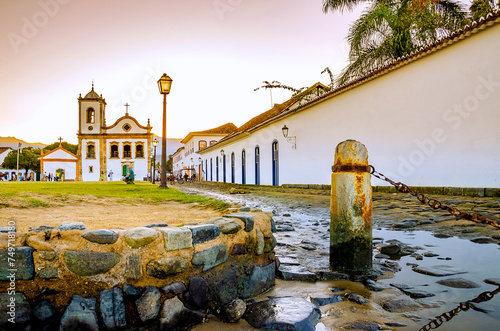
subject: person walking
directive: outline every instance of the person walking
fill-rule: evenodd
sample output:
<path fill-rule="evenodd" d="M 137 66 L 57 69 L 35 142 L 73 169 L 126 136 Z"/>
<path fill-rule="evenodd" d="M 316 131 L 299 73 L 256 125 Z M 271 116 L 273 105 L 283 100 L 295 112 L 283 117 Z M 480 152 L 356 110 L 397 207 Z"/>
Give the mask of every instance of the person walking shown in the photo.
<path fill-rule="evenodd" d="M 108 174 L 108 177 L 111 182 L 113 179 L 113 172 L 111 169 Z"/>

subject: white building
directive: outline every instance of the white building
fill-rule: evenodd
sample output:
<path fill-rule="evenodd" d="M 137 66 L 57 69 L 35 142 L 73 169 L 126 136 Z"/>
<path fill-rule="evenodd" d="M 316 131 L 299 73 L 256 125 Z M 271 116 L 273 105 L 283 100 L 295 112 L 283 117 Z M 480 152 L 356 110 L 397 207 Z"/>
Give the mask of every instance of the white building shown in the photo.
<path fill-rule="evenodd" d="M 9 147 L 0 147 L 0 176 L 0 180 L 11 180 L 13 175 L 15 175 L 15 170 L 1 168 L 1 166 L 3 163 L 5 158 L 13 149 Z"/>
<path fill-rule="evenodd" d="M 335 148 L 339 143 L 350 138 L 366 144 L 369 154 L 369 162 L 379 171 L 396 180 L 415 186 L 500 188 L 500 33 L 500 11 L 390 64 L 376 70 L 357 80 L 325 93 L 315 88 L 317 84 L 307 91 L 256 117 L 231 134 L 205 149 L 196 150 L 187 140 L 182 154 L 194 160 L 200 158 L 206 170 L 205 180 L 252 184 L 276 185 L 289 184 L 329 184 Z M 388 185 L 374 178 L 373 185 Z M 283 129 L 288 127 L 288 138 L 284 138 Z"/>
<path fill-rule="evenodd" d="M 84 97 L 79 96 L 79 117 L 78 144 L 79 148 L 77 180 L 84 181 L 97 181 L 101 178 L 106 179 L 119 180 L 126 175 L 127 167 L 132 165 L 136 180 L 142 180 L 148 176 L 151 152 L 151 139 L 152 135 L 149 120 L 147 126 L 143 126 L 134 118 L 128 115 L 128 111 L 111 126 L 106 125 L 105 113 L 106 101 L 94 91 L 93 85 L 92 90 Z M 107 177 L 112 172 L 112 177 Z"/>
<path fill-rule="evenodd" d="M 56 176 L 63 180 L 75 180 L 77 173 L 77 165 L 78 157 L 65 149 L 61 145 L 53 150 L 43 155 L 43 148 L 42 150 L 40 160 L 40 171 L 43 176 Z"/>
<path fill-rule="evenodd" d="M 225 137 L 229 134 L 236 132 L 239 129 L 232 123 L 227 123 L 218 127 L 204 131 L 190 132 L 181 142 L 184 146 L 179 148 L 173 155 L 173 172 L 175 176 L 187 174 L 191 176 L 193 173 L 197 175 L 199 180 L 201 175 L 206 172 L 208 164 L 202 164 L 198 152 L 217 143 L 220 139 Z"/>

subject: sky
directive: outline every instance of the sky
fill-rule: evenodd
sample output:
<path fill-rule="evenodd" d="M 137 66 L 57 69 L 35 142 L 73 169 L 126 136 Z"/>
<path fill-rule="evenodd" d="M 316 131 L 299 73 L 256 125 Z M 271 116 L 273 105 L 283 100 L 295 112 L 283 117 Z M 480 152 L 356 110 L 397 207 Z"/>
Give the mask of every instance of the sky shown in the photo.
<path fill-rule="evenodd" d="M 318 82 L 330 84 L 329 75 L 320 73 L 328 66 L 335 75 L 347 64 L 348 46 L 345 40 L 350 24 L 362 12 L 360 8 L 351 13 L 323 13 L 321 0 L 51 0 L 1 0 L 0 8 L 0 137 L 13 136 L 28 142 L 51 144 L 61 137 L 69 143 L 77 144 L 79 94 L 85 96 L 92 88 L 106 99 L 106 125 L 111 125 L 125 113 L 124 103 L 130 103 L 129 113 L 145 126 L 149 118 L 155 134 L 161 135 L 163 100 L 156 82 L 166 72 L 173 80 L 171 91 L 167 98 L 167 138 L 184 138 L 189 132 L 210 129 L 228 122 L 240 126 L 253 117 L 271 108 L 272 103 L 282 103 L 291 96 L 291 92 L 277 89 L 269 90 L 253 91 L 265 81 L 277 81 L 297 89 Z"/>

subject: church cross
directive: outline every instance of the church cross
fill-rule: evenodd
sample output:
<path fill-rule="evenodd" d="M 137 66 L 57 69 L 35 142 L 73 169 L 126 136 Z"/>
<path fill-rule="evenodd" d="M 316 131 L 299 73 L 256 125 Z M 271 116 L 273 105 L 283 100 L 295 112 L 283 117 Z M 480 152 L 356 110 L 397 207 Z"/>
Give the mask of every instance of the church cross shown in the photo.
<path fill-rule="evenodd" d="M 58 139 L 60 143 L 61 146 L 61 144 L 63 139 L 64 138 L 60 137 Z"/>
<path fill-rule="evenodd" d="M 130 106 L 127 102 L 124 106 L 126 107 L 126 115 L 128 115 L 128 107 Z"/>

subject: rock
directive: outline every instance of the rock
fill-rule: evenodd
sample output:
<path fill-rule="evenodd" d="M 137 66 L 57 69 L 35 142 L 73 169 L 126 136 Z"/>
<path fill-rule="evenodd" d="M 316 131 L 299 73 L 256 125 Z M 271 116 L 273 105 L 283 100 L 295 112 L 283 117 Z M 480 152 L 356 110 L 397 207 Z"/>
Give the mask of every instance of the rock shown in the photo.
<path fill-rule="evenodd" d="M 221 245 L 213 247 L 209 249 L 193 254 L 191 262 L 194 265 L 203 265 L 203 271 L 209 270 L 214 267 L 227 261 L 228 257 L 226 246 L 222 243 Z"/>
<path fill-rule="evenodd" d="M 312 303 L 300 298 L 283 297 L 281 298 L 274 298 L 248 305 L 244 318 L 251 326 L 262 329 L 285 330 L 296 330 L 305 331 L 314 330 L 317 322 L 321 315 L 320 310 Z"/>
<path fill-rule="evenodd" d="M 204 278 L 197 276 L 191 278 L 189 282 L 188 287 L 190 302 L 197 308 L 205 308 L 208 303 L 208 283 Z"/>
<path fill-rule="evenodd" d="M 257 243 L 255 251 L 256 255 L 260 255 L 263 253 L 264 249 L 264 236 L 260 228 L 256 228 L 256 233 Z"/>
<path fill-rule="evenodd" d="M 469 240 L 473 242 L 475 243 L 482 244 L 496 243 L 495 242 L 495 240 L 493 238 L 489 237 L 477 237 Z"/>
<path fill-rule="evenodd" d="M 378 247 L 379 253 L 389 255 L 396 255 L 400 252 L 401 248 L 401 247 L 399 244 L 395 243 L 391 244 L 385 244 Z"/>
<path fill-rule="evenodd" d="M 382 326 L 376 323 L 368 321 L 357 321 L 344 326 L 343 327 L 344 329 L 349 330 L 355 330 L 372 331 L 383 330 Z"/>
<path fill-rule="evenodd" d="M 102 229 L 100 230 L 95 230 L 86 232 L 81 236 L 84 238 L 89 241 L 96 243 L 103 244 L 111 244 L 115 243 L 118 239 L 119 235 L 118 232 L 110 230 Z"/>
<path fill-rule="evenodd" d="M 239 212 L 250 212 L 251 210 L 251 208 L 249 207 L 243 207 L 239 209 Z"/>
<path fill-rule="evenodd" d="M 170 226 L 166 223 L 154 223 L 150 224 L 143 226 L 147 228 L 158 227 L 166 227 Z"/>
<path fill-rule="evenodd" d="M 231 251 L 231 255 L 242 255 L 247 254 L 247 250 L 245 244 L 241 243 L 235 243 Z"/>
<path fill-rule="evenodd" d="M 110 330 L 115 330 L 126 326 L 126 317 L 125 307 L 122 290 L 120 288 L 114 287 L 114 288 L 101 291 L 99 295 L 100 311 L 100 315 L 103 323 L 106 328 Z"/>
<path fill-rule="evenodd" d="M 47 251 L 44 250 L 40 251 L 38 253 L 39 258 L 44 260 L 51 261 L 56 257 L 56 255 L 55 251 L 45 250 Z"/>
<path fill-rule="evenodd" d="M 158 260 L 150 260 L 146 266 L 146 274 L 152 277 L 160 279 L 164 279 L 171 275 L 177 274 L 182 272 L 186 270 L 188 266 L 188 259 L 181 257 L 172 257 L 170 258 L 164 257 Z"/>
<path fill-rule="evenodd" d="M 383 254 L 376 254 L 375 253 L 374 258 L 379 259 L 389 259 L 390 257 L 389 255 Z"/>
<path fill-rule="evenodd" d="M 5 281 L 11 281 L 10 277 L 12 276 L 12 272 L 7 269 L 17 269 L 15 273 L 15 280 L 30 280 L 34 278 L 34 268 L 33 255 L 34 249 L 31 247 L 23 246 L 21 247 L 15 247 L 13 252 L 12 250 L 10 253 L 8 249 L 4 249 L 0 250 L 0 280 Z M 15 262 L 9 261 L 9 257 L 15 259 Z"/>
<path fill-rule="evenodd" d="M 397 288 L 407 295 L 414 299 L 417 298 L 423 298 L 435 296 L 435 294 L 434 293 L 418 289 L 415 288 L 406 284 L 401 284 L 391 283 L 390 285 Z"/>
<path fill-rule="evenodd" d="M 41 232 L 50 231 L 54 229 L 56 227 L 47 225 L 40 225 L 42 226 L 34 227 L 29 227 L 28 231 L 37 231 Z"/>
<path fill-rule="evenodd" d="M 8 320 L 14 317 L 15 324 L 23 324 L 29 322 L 31 313 L 31 308 L 24 293 L 20 292 L 17 292 L 12 295 L 8 293 L 0 293 L 0 326 L 12 325 L 14 324 Z M 12 302 L 14 302 L 14 306 L 12 306 Z M 12 315 L 10 314 L 12 311 Z"/>
<path fill-rule="evenodd" d="M 271 225 L 271 231 L 272 233 L 276 233 L 277 232 L 276 228 L 276 224 L 273 218 L 272 217 L 270 221 Z"/>
<path fill-rule="evenodd" d="M 99 329 L 96 311 L 96 298 L 84 298 L 78 295 L 74 295 L 69 306 L 66 309 L 61 319 L 59 330 L 62 331 L 76 330 L 99 331 Z"/>
<path fill-rule="evenodd" d="M 462 278 L 447 278 L 449 279 L 445 279 L 437 281 L 436 283 L 446 286 L 456 288 L 478 288 L 481 286 L 480 285 L 472 281 Z"/>
<path fill-rule="evenodd" d="M 254 297 L 266 291 L 271 289 L 275 284 L 275 263 L 271 263 L 266 266 L 262 267 L 255 265 L 254 266 L 251 273 L 244 281 L 242 290 L 240 296 L 244 299 Z"/>
<path fill-rule="evenodd" d="M 400 296 L 393 299 L 390 299 L 384 302 L 383 301 L 382 307 L 386 310 L 390 312 L 398 312 L 398 313 L 402 312 L 413 311 L 417 309 L 422 308 L 422 305 L 415 301 L 407 297 L 403 296 Z"/>
<path fill-rule="evenodd" d="M 43 321 L 53 316 L 56 312 L 55 308 L 52 305 L 49 300 L 45 299 L 43 299 L 37 304 L 33 310 L 33 314 L 38 320 Z"/>
<path fill-rule="evenodd" d="M 304 281 L 309 282 L 316 282 L 317 278 L 316 274 L 309 271 L 303 266 L 285 265 L 281 264 L 277 273 L 278 277 L 284 280 Z"/>
<path fill-rule="evenodd" d="M 414 267 L 412 269 L 413 271 L 424 274 L 438 277 L 449 276 L 458 274 L 467 273 L 468 272 L 464 270 L 459 268 L 453 267 L 446 265 L 434 265 L 436 266 L 422 267 L 418 267 L 420 266 Z"/>
<path fill-rule="evenodd" d="M 326 271 L 319 271 L 319 273 L 317 273 L 318 280 L 347 280 L 349 279 L 349 275 L 340 272 Z"/>
<path fill-rule="evenodd" d="M 79 276 L 90 276 L 105 273 L 115 266 L 120 261 L 120 255 L 116 253 L 90 252 L 84 251 L 67 251 L 64 255 L 64 260 L 69 270 Z"/>
<path fill-rule="evenodd" d="M 500 278 L 489 278 L 484 280 L 485 283 L 493 285 L 500 286 Z"/>
<path fill-rule="evenodd" d="M 123 287 L 123 292 L 128 296 L 134 297 L 138 297 L 142 293 L 143 289 L 142 287 L 135 287 L 132 285 L 128 284 L 124 284 Z"/>
<path fill-rule="evenodd" d="M 238 296 L 238 282 L 235 271 L 231 271 L 224 274 L 216 280 L 213 280 L 209 288 L 209 294 L 210 302 L 211 306 L 222 307 L 231 302 L 235 300 Z"/>
<path fill-rule="evenodd" d="M 75 222 L 73 223 L 63 222 L 58 228 L 59 231 L 74 230 L 86 230 L 86 227 L 84 223 L 82 222 Z"/>
<path fill-rule="evenodd" d="M 58 278 L 58 269 L 49 267 L 50 268 L 44 268 L 38 271 L 37 276 L 43 279 L 51 279 Z"/>
<path fill-rule="evenodd" d="M 239 299 L 237 299 L 225 305 L 222 310 L 222 318 L 224 321 L 229 323 L 233 323 L 239 320 L 244 314 L 246 310 L 246 304 L 243 300 Z"/>
<path fill-rule="evenodd" d="M 216 239 L 220 235 L 220 231 L 219 227 L 213 224 L 203 224 L 205 225 L 200 225 L 191 227 L 190 229 L 192 233 L 192 243 L 193 245 L 202 243 Z"/>
<path fill-rule="evenodd" d="M 174 282 L 174 283 L 167 285 L 161 288 L 163 292 L 163 293 L 167 294 L 171 293 L 175 295 L 178 295 L 184 293 L 187 289 L 184 283 L 180 282 Z"/>
<path fill-rule="evenodd" d="M 220 230 L 221 233 L 226 234 L 233 234 L 239 232 L 242 228 L 242 227 L 241 223 L 234 219 L 226 219 L 221 217 L 221 218 L 215 221 L 214 224 L 218 226 Z"/>
<path fill-rule="evenodd" d="M 276 228 L 276 232 L 284 232 L 295 231 L 294 227 L 292 225 L 286 224 L 282 224 L 284 225 L 277 225 Z"/>
<path fill-rule="evenodd" d="M 435 257 L 440 255 L 432 252 L 425 252 L 421 254 L 423 255 L 421 256 L 430 257 Z"/>
<path fill-rule="evenodd" d="M 289 217 L 292 215 L 288 213 L 286 213 L 282 215 L 284 216 L 282 217 Z"/>
<path fill-rule="evenodd" d="M 431 234 L 436 238 L 442 238 L 440 239 L 450 238 L 451 236 L 446 234 L 440 233 L 433 233 L 435 234 Z"/>
<path fill-rule="evenodd" d="M 266 253 L 273 251 L 277 244 L 277 241 L 275 237 L 273 236 L 269 237 L 264 237 L 264 247 L 263 252 Z"/>
<path fill-rule="evenodd" d="M 235 218 L 239 219 L 245 223 L 245 231 L 248 232 L 252 231 L 254 227 L 254 217 L 250 215 L 242 213 L 232 213 L 228 214 L 222 216 L 224 217 L 231 218 Z"/>
<path fill-rule="evenodd" d="M 229 190 L 229 194 L 245 194 L 246 192 L 233 187 L 234 188 L 230 188 Z"/>
<path fill-rule="evenodd" d="M 172 227 L 174 228 L 160 228 L 159 231 L 163 233 L 165 250 L 169 251 L 174 250 L 179 250 L 192 247 L 193 244 L 192 239 L 192 233 L 190 229 L 184 228 Z"/>
<path fill-rule="evenodd" d="M 142 277 L 143 274 L 142 269 L 142 261 L 141 254 L 139 253 L 135 253 L 135 252 L 130 254 L 127 258 L 126 264 L 125 267 L 124 275 L 127 279 L 131 279 L 136 280 Z"/>
<path fill-rule="evenodd" d="M 396 322 L 386 322 L 388 323 L 383 323 L 386 325 L 390 327 L 406 327 L 407 325 L 407 324 Z"/>
<path fill-rule="evenodd" d="M 423 256 L 417 253 L 413 253 L 412 255 L 411 253 L 411 257 L 413 257 L 417 260 L 423 260 Z"/>
<path fill-rule="evenodd" d="M 164 301 L 162 307 L 160 315 L 160 330 L 190 330 L 194 326 L 203 322 L 205 316 L 200 312 L 191 310 L 185 307 L 181 300 L 177 297 L 173 297 L 175 298 L 168 299 Z"/>
<path fill-rule="evenodd" d="M 362 297 L 361 296 L 354 293 L 346 293 L 342 296 L 345 298 L 350 301 L 355 302 L 362 305 L 368 303 L 368 301 L 367 301 Z"/>
<path fill-rule="evenodd" d="M 146 287 L 141 297 L 136 300 L 135 303 L 139 316 L 142 322 L 147 322 L 157 318 L 159 314 L 160 310 L 160 306 L 161 304 L 160 299 L 161 295 L 159 290 L 155 287 L 151 286 L 146 286 Z"/>
<path fill-rule="evenodd" d="M 322 306 L 333 303 L 342 302 L 343 300 L 341 295 L 333 295 L 335 296 L 325 297 L 313 298 L 312 304 L 319 306 Z"/>
<path fill-rule="evenodd" d="M 420 223 L 416 220 L 410 219 L 408 219 L 396 224 L 394 224 L 393 228 L 399 229 L 403 229 L 412 228 L 418 225 Z"/>
<path fill-rule="evenodd" d="M 368 280 L 365 280 L 365 286 L 369 289 L 373 291 L 381 291 L 390 287 L 384 284 L 377 283 L 374 281 L 370 279 L 366 279 Z"/>
<path fill-rule="evenodd" d="M 17 232 L 17 228 L 15 227 L 0 227 L 0 233 L 6 233 L 13 232 L 13 233 Z"/>
<path fill-rule="evenodd" d="M 126 231 L 124 235 L 125 242 L 131 247 L 134 248 L 144 247 L 158 238 L 158 232 L 153 229 L 143 227 L 141 228 L 137 228 L 131 229 Z"/>

